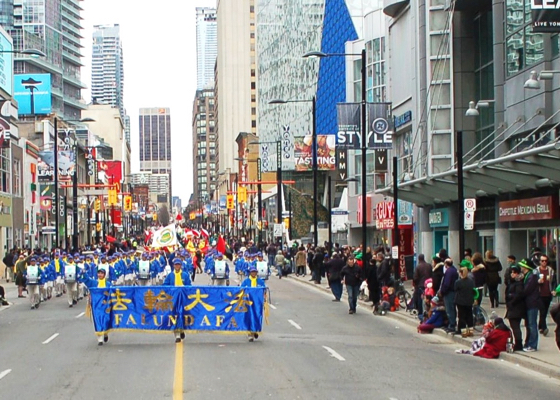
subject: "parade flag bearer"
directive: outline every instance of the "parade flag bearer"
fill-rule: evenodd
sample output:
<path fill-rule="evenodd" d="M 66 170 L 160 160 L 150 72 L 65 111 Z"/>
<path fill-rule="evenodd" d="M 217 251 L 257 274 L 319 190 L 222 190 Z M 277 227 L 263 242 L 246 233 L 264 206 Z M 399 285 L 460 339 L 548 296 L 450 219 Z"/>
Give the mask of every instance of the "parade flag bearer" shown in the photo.
<path fill-rule="evenodd" d="M 257 276 L 258 272 L 257 268 L 253 265 L 249 270 L 249 276 L 241 283 L 240 287 L 266 287 L 265 281 Z M 257 332 L 250 332 L 248 335 L 248 339 L 251 343 L 256 339 L 258 339 L 259 335 Z"/>
<path fill-rule="evenodd" d="M 180 258 L 175 258 L 173 262 L 174 270 L 166 276 L 163 286 L 192 286 L 190 276 L 187 272 L 182 270 L 182 266 L 183 262 Z M 174 330 L 175 338 L 175 342 L 180 343 L 185 337 L 184 331 L 179 329 Z"/>
<path fill-rule="evenodd" d="M 106 270 L 101 268 L 97 272 L 97 280 L 91 278 L 84 272 L 81 277 L 81 281 L 89 288 L 107 288 L 111 287 L 111 283 L 106 279 Z M 102 346 L 104 342 L 108 342 L 108 334 L 106 333 L 104 334 L 100 333 L 97 334 L 98 338 L 98 346 Z"/>

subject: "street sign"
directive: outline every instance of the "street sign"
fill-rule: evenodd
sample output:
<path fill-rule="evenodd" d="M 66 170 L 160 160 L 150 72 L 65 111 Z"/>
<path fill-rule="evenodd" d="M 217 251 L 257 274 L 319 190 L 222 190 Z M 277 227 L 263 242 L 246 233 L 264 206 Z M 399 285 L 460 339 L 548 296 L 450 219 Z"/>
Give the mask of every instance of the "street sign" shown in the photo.
<path fill-rule="evenodd" d="M 469 211 L 465 211 L 464 216 L 464 229 L 467 230 L 473 230 L 474 228 L 474 210 L 473 212 Z"/>
<path fill-rule="evenodd" d="M 41 233 L 45 235 L 49 235 L 54 234 L 56 233 L 56 229 L 55 226 L 43 226 L 41 229 Z"/>
<path fill-rule="evenodd" d="M 474 198 L 466 198 L 468 199 L 464 199 L 464 211 L 467 212 L 472 212 L 476 211 L 476 199 Z"/>
<path fill-rule="evenodd" d="M 281 223 L 275 223 L 274 226 L 273 231 L 274 237 L 282 237 L 283 235 L 283 224 Z"/>

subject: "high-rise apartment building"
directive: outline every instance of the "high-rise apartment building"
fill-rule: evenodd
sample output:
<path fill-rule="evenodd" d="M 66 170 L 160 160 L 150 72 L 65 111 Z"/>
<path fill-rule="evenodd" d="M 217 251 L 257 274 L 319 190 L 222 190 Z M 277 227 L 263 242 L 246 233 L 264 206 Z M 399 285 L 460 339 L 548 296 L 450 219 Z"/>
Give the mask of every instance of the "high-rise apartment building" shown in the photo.
<path fill-rule="evenodd" d="M 217 54 L 217 17 L 215 8 L 196 7 L 196 36 L 197 58 L 197 90 L 201 90 L 214 83 L 214 71 Z"/>
<path fill-rule="evenodd" d="M 124 79 L 123 50 L 120 35 L 120 28 L 118 23 L 113 25 L 98 25 L 94 26 L 92 49 L 91 88 L 92 102 L 99 104 L 108 104 L 118 108 L 122 118 L 125 119 L 124 98 Z"/>
<path fill-rule="evenodd" d="M 168 174 L 168 180 L 167 191 L 165 191 L 164 185 L 160 183 L 161 195 L 167 195 L 165 203 L 169 205 L 172 197 L 171 175 L 171 137 L 170 108 L 140 108 L 139 117 L 139 129 L 140 171 L 148 171 L 154 174 Z"/>
<path fill-rule="evenodd" d="M 204 89 L 196 92 L 193 108 L 192 128 L 193 136 L 193 154 L 194 166 L 193 170 L 194 194 L 194 198 L 207 200 L 216 188 L 216 183 L 218 178 L 217 157 L 217 135 L 215 129 L 215 98 L 213 89 Z M 233 147 L 232 143 L 229 147 Z"/>
<path fill-rule="evenodd" d="M 218 26 L 218 55 L 216 63 L 216 129 L 219 140 L 219 167 L 220 171 L 238 172 L 238 162 L 233 159 L 238 157 L 236 148 L 232 145 L 240 132 L 257 133 L 257 75 L 255 31 L 255 0 L 242 0 L 234 1 L 218 0 L 217 6 Z"/>
<path fill-rule="evenodd" d="M 81 1 L 77 0 L 10 1 L 0 0 L 1 10 L 8 10 L 7 5 L 13 6 L 13 24 L 4 26 L 13 38 L 14 50 L 35 49 L 42 51 L 47 56 L 35 58 L 29 56 L 15 55 L 14 74 L 51 74 L 52 96 L 52 111 L 60 117 L 69 120 L 81 119 L 81 112 L 86 106 L 81 97 L 81 90 L 85 88 L 81 81 L 80 70 L 82 63 L 81 45 L 80 41 L 82 28 L 81 23 Z M 2 18 L 9 23 L 9 19 L 3 12 Z"/>

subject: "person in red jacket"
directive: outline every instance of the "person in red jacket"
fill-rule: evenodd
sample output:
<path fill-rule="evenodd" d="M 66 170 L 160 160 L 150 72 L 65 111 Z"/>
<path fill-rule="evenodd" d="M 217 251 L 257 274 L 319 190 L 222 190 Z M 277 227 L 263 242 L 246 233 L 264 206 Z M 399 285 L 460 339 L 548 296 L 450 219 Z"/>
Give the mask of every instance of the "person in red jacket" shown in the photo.
<path fill-rule="evenodd" d="M 473 354 L 475 356 L 491 359 L 498 358 L 500 353 L 506 351 L 506 348 L 508 340 L 511 336 L 511 332 L 509 328 L 504 322 L 502 318 L 496 318 L 494 322 L 495 326 L 495 329 L 491 331 L 487 337 L 483 346 L 481 349 Z"/>

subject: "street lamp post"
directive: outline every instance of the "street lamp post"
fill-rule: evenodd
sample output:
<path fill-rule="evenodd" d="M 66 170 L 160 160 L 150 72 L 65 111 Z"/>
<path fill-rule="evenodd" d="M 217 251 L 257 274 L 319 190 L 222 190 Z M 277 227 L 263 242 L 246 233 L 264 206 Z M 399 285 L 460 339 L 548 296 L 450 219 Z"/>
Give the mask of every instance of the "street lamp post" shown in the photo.
<path fill-rule="evenodd" d="M 313 188 L 313 239 L 316 246 L 318 245 L 318 206 L 317 202 L 318 196 L 318 177 L 317 142 L 316 119 L 316 96 L 314 96 L 308 100 L 289 100 L 277 99 L 269 101 L 269 104 L 303 103 L 312 103 L 312 156 Z"/>
<path fill-rule="evenodd" d="M 262 186 L 261 182 L 262 178 L 261 163 L 261 159 L 260 156 L 257 160 L 257 177 L 258 183 L 257 187 L 258 193 L 258 211 L 259 233 L 258 232 L 259 247 L 262 242 L 262 232 L 263 228 L 262 219 Z"/>
<path fill-rule="evenodd" d="M 361 170 L 362 180 L 361 190 L 362 194 L 362 241 L 364 249 L 367 247 L 367 203 L 366 199 L 367 191 L 367 182 L 366 178 L 367 170 L 366 159 L 368 144 L 367 140 L 366 111 L 366 50 L 362 49 L 361 54 L 341 53 L 326 54 L 322 52 L 316 51 L 308 52 L 302 56 L 306 58 L 317 58 L 345 56 L 361 56 L 361 128 L 361 144 L 362 166 Z"/>
<path fill-rule="evenodd" d="M 456 154 L 457 166 L 458 182 L 457 180 L 458 188 L 458 203 L 459 229 L 459 255 L 461 261 L 464 257 L 465 245 L 464 218 L 464 204 L 463 159 L 463 131 L 456 131 Z"/>

